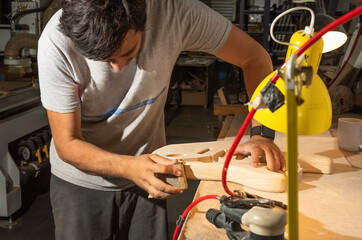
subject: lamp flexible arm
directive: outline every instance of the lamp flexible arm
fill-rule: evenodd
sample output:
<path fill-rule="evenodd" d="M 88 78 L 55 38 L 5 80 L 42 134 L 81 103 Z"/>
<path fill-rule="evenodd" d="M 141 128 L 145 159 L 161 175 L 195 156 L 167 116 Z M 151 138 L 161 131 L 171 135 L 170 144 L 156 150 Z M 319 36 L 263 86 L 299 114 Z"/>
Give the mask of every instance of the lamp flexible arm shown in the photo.
<path fill-rule="evenodd" d="M 273 21 L 270 28 L 270 34 L 273 40 L 278 43 L 282 45 L 288 45 L 292 46 L 297 49 L 300 48 L 294 44 L 292 44 L 288 42 L 283 42 L 278 40 L 274 35 L 273 30 L 276 23 L 280 18 L 291 12 L 293 12 L 299 10 L 306 10 L 310 12 L 311 13 L 310 32 L 309 34 L 312 34 L 314 31 L 315 15 L 312 9 L 311 9 L 307 7 L 296 7 L 288 10 L 277 16 Z"/>

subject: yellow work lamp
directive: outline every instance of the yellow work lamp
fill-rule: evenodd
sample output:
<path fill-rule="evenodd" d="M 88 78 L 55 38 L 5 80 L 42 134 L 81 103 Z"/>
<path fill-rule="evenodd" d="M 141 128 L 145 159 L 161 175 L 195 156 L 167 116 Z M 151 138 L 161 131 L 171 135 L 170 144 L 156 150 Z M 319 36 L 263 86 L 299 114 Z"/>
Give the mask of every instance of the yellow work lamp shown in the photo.
<path fill-rule="evenodd" d="M 308 84 L 301 84 L 299 93 L 302 96 L 299 96 L 304 102 L 297 106 L 297 112 L 298 122 L 297 131 L 299 135 L 313 135 L 321 133 L 325 131 L 330 127 L 332 118 L 332 109 L 330 97 L 327 89 L 325 85 L 318 75 L 317 72 L 321 58 L 324 44 L 322 39 L 320 39 L 312 46 L 305 51 L 304 55 L 300 56 L 301 60 L 299 68 L 303 66 L 312 66 L 312 82 Z M 285 104 L 273 113 L 268 107 L 257 111 L 254 116 L 257 121 L 270 128 L 280 132 L 286 133 L 287 119 L 287 108 Z M 297 50 L 294 46 L 301 46 L 312 37 L 301 30 L 293 34 L 290 41 L 291 44 L 288 48 L 286 59 L 288 60 L 291 55 Z M 273 72 L 259 85 L 251 99 L 252 102 L 264 88 L 276 72 Z M 281 92 L 284 96 L 286 95 L 284 79 L 279 78 L 275 85 Z M 306 81 L 306 79 L 300 79 L 300 81 Z"/>
<path fill-rule="evenodd" d="M 333 39 L 332 45 L 328 44 L 321 38 L 315 42 L 305 50 L 303 54 L 299 55 L 295 54 L 314 34 L 314 28 L 315 16 L 313 11 L 306 7 L 297 7 L 288 10 L 281 14 L 272 22 L 270 33 L 275 42 L 289 46 L 287 51 L 286 62 L 280 69 L 274 72 L 264 79 L 258 87 L 253 95 L 249 104 L 249 111 L 254 112 L 254 119 L 266 126 L 277 131 L 286 133 L 287 142 L 286 143 L 287 150 L 286 159 L 287 174 L 288 212 L 287 216 L 288 228 L 288 239 L 297 240 L 298 236 L 298 141 L 297 135 L 313 135 L 321 133 L 325 131 L 330 127 L 332 118 L 332 109 L 330 97 L 327 88 L 317 73 L 323 52 L 331 51 L 336 48 L 340 47 L 346 41 L 345 37 Z M 277 20 L 288 13 L 297 10 L 308 10 L 311 14 L 310 26 L 293 34 L 289 43 L 282 42 L 276 39 L 273 34 L 273 28 Z M 337 39 L 343 39 L 339 43 Z"/>
<path fill-rule="evenodd" d="M 297 103 L 297 121 L 298 119 L 297 131 L 298 135 L 312 135 L 319 134 L 329 129 L 332 118 L 332 107 L 330 97 L 326 86 L 317 73 L 321 58 L 323 53 L 336 49 L 345 43 L 347 38 L 343 28 L 339 28 L 329 32 L 305 51 L 294 64 L 296 69 L 300 71 L 304 67 L 312 67 L 308 70 L 314 73 L 300 73 L 300 76 L 296 77 L 295 87 L 296 97 L 301 101 Z M 289 10 L 278 16 L 272 23 L 270 32 L 273 39 L 280 44 L 289 45 L 286 56 L 287 61 L 298 49 L 314 35 L 314 22 L 316 19 L 316 29 L 319 30 L 334 19 L 324 14 L 319 14 L 315 17 L 311 9 L 304 7 L 296 7 Z M 300 30 L 294 33 L 291 38 L 289 43 L 280 42 L 273 36 L 273 28 L 277 20 L 288 13 L 297 10 L 306 10 L 310 11 L 312 16 L 310 26 L 307 26 L 304 30 Z M 268 108 L 260 109 L 255 113 L 254 117 L 257 121 L 270 128 L 280 132 L 286 133 L 287 119 L 287 106 L 283 105 L 278 110 L 273 111 Z M 251 98 L 251 103 L 259 96 L 262 91 L 277 71 L 268 75 L 258 87 Z M 285 97 L 286 95 L 285 78 L 280 77 L 275 85 Z M 251 104 L 249 111 L 253 106 Z M 284 74 L 277 74 L 280 76 Z"/>

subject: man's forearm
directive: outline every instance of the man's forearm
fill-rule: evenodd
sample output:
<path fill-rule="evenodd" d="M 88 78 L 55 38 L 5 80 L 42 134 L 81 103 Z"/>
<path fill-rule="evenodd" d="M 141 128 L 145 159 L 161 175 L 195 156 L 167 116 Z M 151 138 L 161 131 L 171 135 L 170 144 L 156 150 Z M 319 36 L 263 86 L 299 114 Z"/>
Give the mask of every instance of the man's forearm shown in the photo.
<path fill-rule="evenodd" d="M 265 77 L 269 75 L 273 70 L 272 63 L 271 59 L 268 53 L 261 45 L 248 35 L 237 27 L 233 25 L 229 36 L 226 42 L 220 51 L 215 55 L 225 61 L 237 66 L 241 68 L 243 72 L 246 88 L 250 98 L 257 87 L 262 81 Z"/>
<path fill-rule="evenodd" d="M 268 55 L 266 57 L 263 51 L 265 50 L 259 50 L 258 57 L 251 59 L 245 63 L 241 66 L 243 73 L 245 81 L 246 88 L 249 98 L 251 98 L 254 92 L 259 85 L 273 70 L 272 66 L 269 62 L 270 59 Z"/>
<path fill-rule="evenodd" d="M 62 146 L 58 146 L 57 151 L 61 159 L 66 162 L 72 165 L 80 170 L 88 173 L 93 175 L 115 177 L 123 177 L 126 163 L 132 157 L 130 156 L 114 154 L 104 150 L 92 144 L 80 139 L 75 139 L 70 141 Z"/>
<path fill-rule="evenodd" d="M 247 91 L 249 98 L 251 98 L 254 93 L 255 90 L 258 86 L 273 70 L 270 57 L 264 49 L 258 49 L 259 53 L 256 55 L 256 59 L 251 59 L 245 63 L 242 67 L 244 75 L 245 83 Z M 252 123 L 252 127 L 259 126 L 263 125 L 253 118 Z"/>

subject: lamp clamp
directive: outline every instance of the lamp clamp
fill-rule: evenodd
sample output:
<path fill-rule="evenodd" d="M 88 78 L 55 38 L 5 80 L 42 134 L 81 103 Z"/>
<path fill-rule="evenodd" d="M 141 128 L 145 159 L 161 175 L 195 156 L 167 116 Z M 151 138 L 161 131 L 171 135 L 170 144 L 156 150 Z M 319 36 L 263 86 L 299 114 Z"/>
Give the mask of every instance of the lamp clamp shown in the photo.
<path fill-rule="evenodd" d="M 285 86 L 286 90 L 292 90 L 296 87 L 294 87 L 295 83 L 294 79 L 295 75 L 295 69 L 297 56 L 296 54 L 292 54 L 286 64 L 284 73 L 283 73 L 285 80 Z"/>
<path fill-rule="evenodd" d="M 304 103 L 304 101 L 301 96 L 302 87 L 304 86 L 308 87 L 312 84 L 313 72 L 313 66 L 304 66 L 303 64 L 308 56 L 304 54 L 298 57 L 294 54 L 290 56 L 290 57 L 287 63 L 286 62 L 285 70 L 279 70 L 285 79 L 285 84 L 286 90 L 294 90 L 296 96 L 297 104 L 300 105 Z"/>
<path fill-rule="evenodd" d="M 300 68 L 296 69 L 295 70 L 296 75 L 300 77 L 301 79 L 302 84 L 307 87 L 311 85 L 312 84 L 313 74 L 313 67 L 311 66 L 301 66 Z"/>

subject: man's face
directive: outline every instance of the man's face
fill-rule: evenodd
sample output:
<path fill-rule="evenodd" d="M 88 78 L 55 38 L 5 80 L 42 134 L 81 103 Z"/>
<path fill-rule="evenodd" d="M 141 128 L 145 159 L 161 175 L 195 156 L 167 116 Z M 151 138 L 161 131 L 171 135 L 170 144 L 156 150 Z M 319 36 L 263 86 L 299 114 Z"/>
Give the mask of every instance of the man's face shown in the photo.
<path fill-rule="evenodd" d="M 132 61 L 133 57 L 136 55 L 140 48 L 141 44 L 141 36 L 142 32 L 133 30 L 129 30 L 125 37 L 124 38 L 120 48 L 119 48 L 109 57 L 106 59 L 100 61 L 105 62 L 109 62 L 112 67 L 115 71 L 119 71 L 121 70 Z"/>

